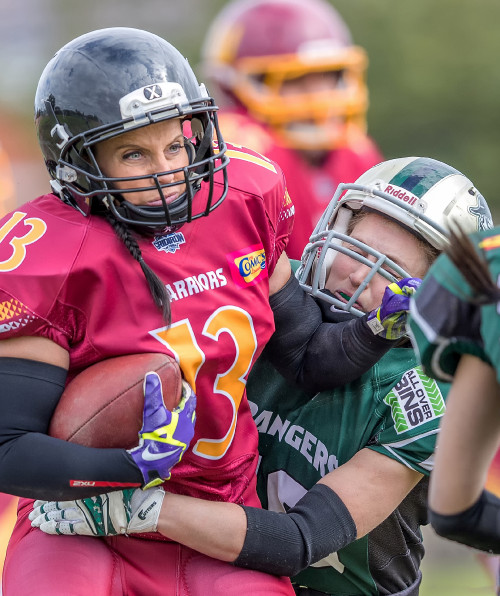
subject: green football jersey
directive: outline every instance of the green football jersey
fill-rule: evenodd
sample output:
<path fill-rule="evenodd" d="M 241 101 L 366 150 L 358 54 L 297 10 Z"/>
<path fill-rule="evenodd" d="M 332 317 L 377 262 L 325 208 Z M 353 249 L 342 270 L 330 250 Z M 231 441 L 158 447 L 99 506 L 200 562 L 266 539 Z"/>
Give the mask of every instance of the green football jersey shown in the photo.
<path fill-rule="evenodd" d="M 411 307 L 409 325 L 413 344 L 426 374 L 438 379 L 451 380 L 455 371 L 461 355 L 466 353 L 474 355 L 495 367 L 500 380 L 500 326 L 499 307 L 496 303 L 478 307 L 470 302 L 475 293 L 446 254 L 442 254 L 431 267 L 414 297 Z M 473 234 L 471 239 L 486 260 L 493 280 L 499 283 L 500 277 L 500 227 Z"/>
<path fill-rule="evenodd" d="M 354 382 L 341 388 L 320 393 L 311 399 L 296 387 L 286 382 L 262 356 L 252 370 L 247 387 L 250 403 L 259 434 L 259 449 L 261 456 L 258 472 L 258 488 L 263 507 L 277 511 L 286 511 L 326 474 L 345 463 L 362 448 L 373 449 L 426 475 L 432 470 L 434 446 L 440 418 L 445 410 L 444 398 L 448 389 L 448 384 L 438 384 L 424 375 L 417 365 L 414 352 L 411 348 L 394 348 L 367 373 Z M 427 523 L 426 499 L 427 483 L 426 477 L 383 523 L 367 535 L 310 567 L 293 579 L 293 583 L 338 596 L 352 596 L 386 594 L 413 593 L 411 585 L 417 590 L 421 577 L 419 566 L 423 553 L 420 525 Z"/>

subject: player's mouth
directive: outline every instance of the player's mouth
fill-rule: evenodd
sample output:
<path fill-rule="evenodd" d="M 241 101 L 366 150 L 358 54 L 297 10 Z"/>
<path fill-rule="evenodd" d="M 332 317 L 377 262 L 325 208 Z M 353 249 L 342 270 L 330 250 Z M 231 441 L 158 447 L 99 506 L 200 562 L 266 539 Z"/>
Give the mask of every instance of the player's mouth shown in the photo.
<path fill-rule="evenodd" d="M 152 199 L 147 202 L 147 206 L 152 207 L 160 207 L 164 204 L 160 198 L 155 198 L 153 199 Z M 175 192 L 164 196 L 166 204 L 169 204 L 173 202 L 179 197 L 179 193 Z"/>
<path fill-rule="evenodd" d="M 347 304 L 352 297 L 352 296 L 342 291 L 336 291 L 335 290 L 334 295 L 337 299 L 345 304 Z M 356 300 L 355 304 L 350 305 L 357 309 L 363 311 L 363 307 Z"/>

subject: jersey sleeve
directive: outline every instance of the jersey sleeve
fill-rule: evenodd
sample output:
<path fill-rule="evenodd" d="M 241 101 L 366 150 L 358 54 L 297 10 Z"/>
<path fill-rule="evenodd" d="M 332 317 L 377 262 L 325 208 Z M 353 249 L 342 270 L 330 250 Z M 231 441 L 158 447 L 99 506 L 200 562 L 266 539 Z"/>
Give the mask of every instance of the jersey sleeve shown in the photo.
<path fill-rule="evenodd" d="M 410 337 L 424 371 L 427 375 L 440 380 L 451 381 L 462 354 L 471 354 L 489 362 L 480 333 L 481 321 L 484 310 L 470 301 L 474 293 L 447 255 L 443 254 L 435 262 L 425 277 L 420 287 L 411 301 L 409 323 Z"/>
<path fill-rule="evenodd" d="M 295 210 L 292 199 L 289 194 L 284 175 L 280 167 L 275 162 L 271 162 L 276 171 L 275 184 L 266 189 L 263 194 L 265 206 L 270 228 L 274 237 L 272 250 L 268 257 L 269 274 L 271 275 L 280 256 L 285 250 L 292 232 L 293 228 Z"/>
<path fill-rule="evenodd" d="M 383 391 L 376 413 L 380 418 L 379 431 L 369 444 L 368 448 L 383 454 L 427 476 L 433 468 L 433 456 L 440 420 L 445 411 L 445 399 L 450 386 L 446 383 L 438 383 L 424 374 L 421 367 L 417 366 L 405 372 L 397 383 L 388 391 Z"/>
<path fill-rule="evenodd" d="M 32 204 L 26 204 L 3 218 L 0 223 L 0 340 L 21 336 L 43 336 L 67 348 L 72 329 L 77 323 L 78 313 L 71 311 L 63 300 L 57 300 L 66 282 L 67 274 L 80 245 L 81 230 L 75 230 L 70 247 L 67 240 L 68 234 L 62 233 L 62 221 Z"/>

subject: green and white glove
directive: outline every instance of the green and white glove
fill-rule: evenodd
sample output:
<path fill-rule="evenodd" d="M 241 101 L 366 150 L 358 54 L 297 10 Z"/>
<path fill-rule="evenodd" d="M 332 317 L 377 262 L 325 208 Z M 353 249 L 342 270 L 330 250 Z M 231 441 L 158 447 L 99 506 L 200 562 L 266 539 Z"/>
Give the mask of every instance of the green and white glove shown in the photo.
<path fill-rule="evenodd" d="M 47 534 L 101 536 L 109 536 L 156 531 L 160 512 L 165 493 L 163 488 L 159 487 L 145 491 L 138 489 L 128 489 L 104 494 L 94 497 L 70 501 L 51 502 L 38 500 L 34 504 L 34 508 L 29 517 L 32 526 L 37 527 Z"/>

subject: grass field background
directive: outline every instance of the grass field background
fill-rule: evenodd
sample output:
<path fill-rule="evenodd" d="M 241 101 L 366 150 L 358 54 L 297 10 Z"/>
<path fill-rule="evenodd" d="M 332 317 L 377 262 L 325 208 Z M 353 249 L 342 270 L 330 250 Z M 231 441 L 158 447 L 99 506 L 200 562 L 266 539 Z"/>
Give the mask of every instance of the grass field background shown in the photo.
<path fill-rule="evenodd" d="M 496 594 L 492 578 L 481 564 L 476 553 L 465 546 L 442 539 L 435 534 L 431 528 L 425 526 L 423 530 L 426 553 L 422 564 L 423 578 L 419 596 L 495 596 Z"/>

